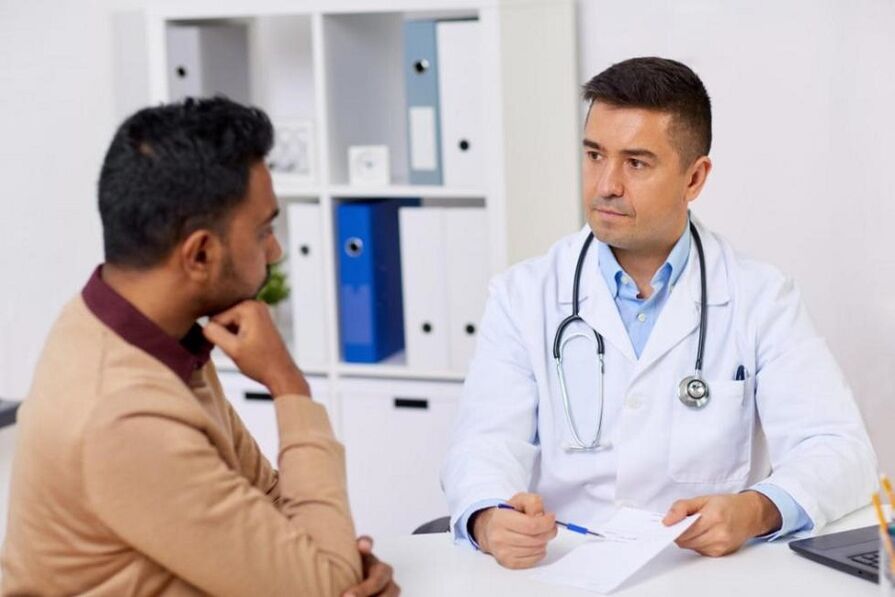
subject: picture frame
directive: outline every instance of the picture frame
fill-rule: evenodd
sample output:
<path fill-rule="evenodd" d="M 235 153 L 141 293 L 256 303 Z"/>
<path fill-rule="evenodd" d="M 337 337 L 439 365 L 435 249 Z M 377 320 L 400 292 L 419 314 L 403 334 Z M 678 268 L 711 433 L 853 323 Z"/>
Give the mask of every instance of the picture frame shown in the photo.
<path fill-rule="evenodd" d="M 274 144 L 266 159 L 267 165 L 273 177 L 284 181 L 288 181 L 288 185 L 294 187 L 309 187 L 314 185 L 316 181 L 316 167 L 314 133 L 314 125 L 312 121 L 300 119 L 283 119 L 273 121 L 274 131 Z"/>

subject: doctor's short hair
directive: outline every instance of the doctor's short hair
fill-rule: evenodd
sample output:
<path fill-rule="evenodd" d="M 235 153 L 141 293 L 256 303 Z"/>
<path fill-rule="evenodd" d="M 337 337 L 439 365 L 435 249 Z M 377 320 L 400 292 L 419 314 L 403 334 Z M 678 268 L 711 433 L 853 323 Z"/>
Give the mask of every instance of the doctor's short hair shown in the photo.
<path fill-rule="evenodd" d="M 678 151 L 682 167 L 686 168 L 701 156 L 708 155 L 712 142 L 711 102 L 703 83 L 693 70 L 684 64 L 673 60 L 655 57 L 639 57 L 616 63 L 594 77 L 582 87 L 582 96 L 590 105 L 588 117 L 594 102 L 601 102 L 616 107 L 640 108 L 670 113 L 672 117 L 669 134 Z"/>
<path fill-rule="evenodd" d="M 183 101 L 142 109 L 125 120 L 115 133 L 104 159 L 98 185 L 98 204 L 103 227 L 105 262 L 131 269 L 148 269 L 161 263 L 181 241 L 198 229 L 208 229 L 225 238 L 231 210 L 246 197 L 251 166 L 265 157 L 273 145 L 273 128 L 267 115 L 260 109 L 244 106 L 223 97 L 201 99 L 187 98 Z"/>

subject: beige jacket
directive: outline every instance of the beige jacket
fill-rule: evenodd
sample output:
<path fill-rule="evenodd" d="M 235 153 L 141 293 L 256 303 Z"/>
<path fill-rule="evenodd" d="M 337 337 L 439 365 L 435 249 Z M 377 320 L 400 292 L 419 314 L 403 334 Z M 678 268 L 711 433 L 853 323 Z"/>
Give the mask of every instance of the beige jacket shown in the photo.
<path fill-rule="evenodd" d="M 1 557 L 3 594 L 176 595 L 335 595 L 361 580 L 361 566 L 347 500 L 342 446 L 333 437 L 325 409 L 304 396 L 280 396 L 274 401 L 280 435 L 279 474 L 271 467 L 224 396 L 206 346 L 188 352 L 185 342 L 153 335 L 152 324 L 99 279 L 99 269 L 81 296 L 69 303 L 51 331 L 30 392 L 20 410 L 7 534 Z M 166 338 L 184 352 L 165 344 Z"/>

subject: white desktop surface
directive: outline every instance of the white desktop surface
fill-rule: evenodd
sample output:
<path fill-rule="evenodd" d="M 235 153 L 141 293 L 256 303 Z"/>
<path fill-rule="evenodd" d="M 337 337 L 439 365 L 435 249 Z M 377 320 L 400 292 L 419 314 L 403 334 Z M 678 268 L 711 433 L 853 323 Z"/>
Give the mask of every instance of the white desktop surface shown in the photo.
<path fill-rule="evenodd" d="M 734 596 L 775 595 L 818 597 L 879 595 L 879 587 L 873 583 L 816 563 L 794 553 L 783 540 L 772 543 L 754 543 L 729 556 L 718 558 L 707 558 L 672 546 L 611 594 L 626 597 L 646 596 L 685 597 L 716 595 Z M 543 583 L 530 578 L 527 572 L 501 568 L 491 557 L 453 544 L 449 533 L 377 539 L 374 550 L 378 557 L 392 565 L 403 596 L 501 596 L 526 597 L 594 595 L 586 591 Z M 874 524 L 875 519 L 869 506 L 824 528 L 822 534 Z M 569 545 L 567 532 L 562 531 L 548 549 L 548 559 L 553 559 Z"/>

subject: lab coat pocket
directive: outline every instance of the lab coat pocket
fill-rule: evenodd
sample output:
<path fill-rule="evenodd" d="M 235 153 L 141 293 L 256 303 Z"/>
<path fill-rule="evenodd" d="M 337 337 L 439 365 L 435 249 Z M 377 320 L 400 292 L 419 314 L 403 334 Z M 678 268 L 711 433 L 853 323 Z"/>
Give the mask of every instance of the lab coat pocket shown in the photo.
<path fill-rule="evenodd" d="M 676 398 L 670 433 L 669 460 L 669 475 L 674 481 L 686 483 L 724 484 L 745 480 L 749 474 L 752 435 L 754 423 L 752 401 L 747 399 L 747 389 L 752 385 L 747 381 L 709 381 L 710 401 L 701 409 L 687 407 Z"/>

